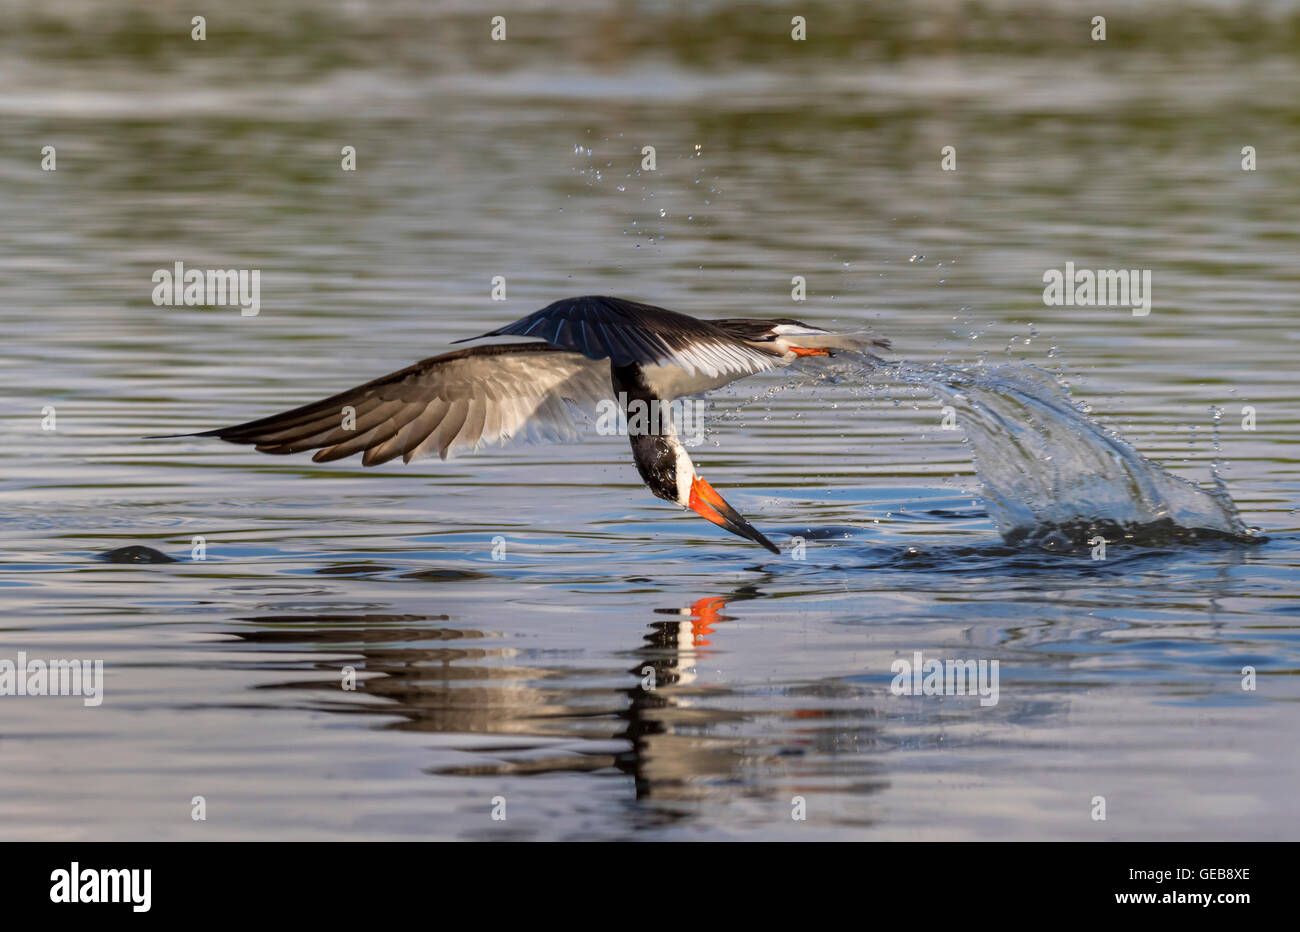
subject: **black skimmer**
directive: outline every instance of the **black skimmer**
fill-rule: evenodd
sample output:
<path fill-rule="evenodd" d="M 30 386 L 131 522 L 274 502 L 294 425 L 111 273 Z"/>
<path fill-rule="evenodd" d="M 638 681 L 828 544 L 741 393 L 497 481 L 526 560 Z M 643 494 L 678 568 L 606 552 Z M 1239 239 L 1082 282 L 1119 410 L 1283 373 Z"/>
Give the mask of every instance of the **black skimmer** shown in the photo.
<path fill-rule="evenodd" d="M 477 337 L 534 337 L 544 342 L 489 344 L 435 356 L 320 401 L 239 425 L 179 436 L 216 437 L 232 443 L 253 444 L 260 453 L 289 454 L 315 449 L 314 462 L 327 462 L 362 453 L 362 466 L 373 466 L 401 456 L 404 462 L 436 451 L 440 457 L 524 435 L 531 439 L 573 439 L 580 416 L 607 399 L 628 408 L 638 404 L 664 411 L 673 400 L 710 391 L 754 373 L 784 367 L 803 359 L 848 352 L 875 360 L 868 349 L 890 344 L 861 333 L 832 333 L 792 319 L 698 319 L 666 309 L 614 297 L 586 296 L 560 300 L 518 321 Z M 653 495 L 691 509 L 718 526 L 779 553 L 778 548 L 729 505 L 713 487 L 699 476 L 669 417 L 651 417 L 648 429 L 628 432 L 637 469 Z"/>

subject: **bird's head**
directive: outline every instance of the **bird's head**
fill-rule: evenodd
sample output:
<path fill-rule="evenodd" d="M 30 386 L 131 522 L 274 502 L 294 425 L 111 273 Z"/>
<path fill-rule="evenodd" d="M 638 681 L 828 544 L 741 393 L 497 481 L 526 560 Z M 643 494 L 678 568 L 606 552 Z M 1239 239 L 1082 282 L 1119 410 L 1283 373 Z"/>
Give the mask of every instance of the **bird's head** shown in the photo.
<path fill-rule="evenodd" d="M 685 447 L 674 433 L 634 435 L 630 437 L 638 470 L 647 486 L 656 496 L 690 509 L 714 524 L 732 533 L 758 543 L 774 553 L 780 553 L 779 549 L 731 506 L 722 497 L 708 482 L 698 475 Z"/>

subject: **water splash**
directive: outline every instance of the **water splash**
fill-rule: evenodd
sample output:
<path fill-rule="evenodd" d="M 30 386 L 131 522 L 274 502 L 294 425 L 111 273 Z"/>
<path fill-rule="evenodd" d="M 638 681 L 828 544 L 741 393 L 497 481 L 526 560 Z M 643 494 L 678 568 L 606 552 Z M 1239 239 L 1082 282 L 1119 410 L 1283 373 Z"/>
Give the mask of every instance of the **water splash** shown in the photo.
<path fill-rule="evenodd" d="M 958 426 L 967 436 L 987 509 L 1007 543 L 1032 543 L 1050 550 L 1069 550 L 1098 538 L 1147 545 L 1207 539 L 1258 540 L 1257 534 L 1243 523 L 1215 465 L 1211 489 L 1170 474 L 1138 453 L 1129 443 L 1088 416 L 1053 376 L 1030 365 L 1013 365 L 968 369 L 907 363 L 875 367 L 872 379 L 883 377 L 922 387 L 956 410 Z"/>

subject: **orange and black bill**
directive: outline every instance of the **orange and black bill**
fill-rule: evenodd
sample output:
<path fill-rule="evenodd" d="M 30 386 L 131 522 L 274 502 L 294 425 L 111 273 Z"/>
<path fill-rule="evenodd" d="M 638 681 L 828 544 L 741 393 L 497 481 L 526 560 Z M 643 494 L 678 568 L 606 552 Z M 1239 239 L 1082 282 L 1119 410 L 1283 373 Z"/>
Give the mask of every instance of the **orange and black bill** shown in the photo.
<path fill-rule="evenodd" d="M 704 518 L 732 533 L 758 543 L 774 553 L 780 554 L 779 549 L 766 537 L 730 506 L 708 482 L 697 476 L 693 478 L 689 503 L 689 507 Z"/>

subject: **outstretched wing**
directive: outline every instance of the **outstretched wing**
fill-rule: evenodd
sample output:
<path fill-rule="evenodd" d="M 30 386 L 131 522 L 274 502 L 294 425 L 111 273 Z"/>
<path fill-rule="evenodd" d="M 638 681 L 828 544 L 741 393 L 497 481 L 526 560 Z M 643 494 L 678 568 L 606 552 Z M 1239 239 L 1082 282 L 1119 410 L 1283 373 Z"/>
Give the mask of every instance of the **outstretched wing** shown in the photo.
<path fill-rule="evenodd" d="M 531 439 L 575 439 L 582 416 L 612 394 L 608 365 L 541 343 L 477 347 L 434 357 L 320 401 L 251 422 L 185 436 L 212 436 L 234 443 L 255 444 L 257 451 L 282 455 L 318 448 L 314 462 L 332 461 L 363 452 L 363 466 L 378 465 L 400 455 L 405 462 L 436 451 L 444 460 L 453 452 L 524 435 Z"/>
<path fill-rule="evenodd" d="M 471 339 L 499 336 L 529 336 L 547 341 L 550 345 L 579 353 L 591 360 L 610 359 L 615 366 L 675 363 L 693 376 L 697 371 L 714 377 L 723 373 L 748 374 L 775 367 L 778 355 L 745 345 L 730 334 L 708 322 L 659 307 L 609 296 L 585 296 L 560 300 L 509 325 Z"/>

